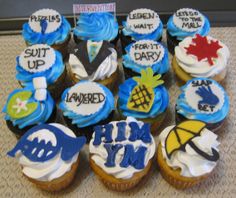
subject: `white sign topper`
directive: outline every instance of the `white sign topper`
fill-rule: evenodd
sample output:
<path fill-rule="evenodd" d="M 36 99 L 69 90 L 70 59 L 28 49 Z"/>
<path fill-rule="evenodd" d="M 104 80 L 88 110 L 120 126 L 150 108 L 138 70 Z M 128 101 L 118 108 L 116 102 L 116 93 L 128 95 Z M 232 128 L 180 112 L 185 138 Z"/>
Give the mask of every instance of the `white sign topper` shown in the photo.
<path fill-rule="evenodd" d="M 177 10 L 173 16 L 173 21 L 176 26 L 182 30 L 189 32 L 194 32 L 203 27 L 204 23 L 204 16 L 198 11 L 194 9 L 188 8 L 184 8 Z"/>
<path fill-rule="evenodd" d="M 93 114 L 100 110 L 103 106 L 105 102 L 106 96 L 104 91 L 97 83 L 93 82 L 83 82 L 85 83 L 80 83 L 70 88 L 66 96 L 65 101 L 66 104 L 69 109 L 77 114 L 84 115 L 84 116 Z"/>
<path fill-rule="evenodd" d="M 185 91 L 185 96 L 186 100 L 190 107 L 191 107 L 201 113 L 211 114 L 216 112 L 220 109 L 221 109 L 224 103 L 224 93 L 222 89 L 217 84 L 212 81 L 208 80 L 200 80 L 196 79 L 189 83 Z"/>
<path fill-rule="evenodd" d="M 32 30 L 37 33 L 51 33 L 55 31 L 61 26 L 62 20 L 61 15 L 56 11 L 52 9 L 40 9 L 31 15 L 29 19 L 29 25 Z M 45 21 L 43 25 L 42 24 L 43 19 Z"/>
<path fill-rule="evenodd" d="M 158 27 L 160 23 L 160 20 L 158 14 L 152 10 L 143 8 L 141 9 L 137 9 L 132 11 L 127 17 L 127 24 L 130 28 L 133 31 L 140 34 L 149 34 L 156 30 Z"/>
<path fill-rule="evenodd" d="M 157 41 L 147 40 L 141 40 L 132 44 L 132 45 L 129 52 L 130 56 L 134 62 L 140 65 L 147 66 L 151 66 L 156 63 L 161 61 L 164 56 L 165 51 L 163 46 L 156 42 Z"/>
<path fill-rule="evenodd" d="M 116 11 L 116 3 L 103 3 L 101 4 L 73 4 L 73 10 L 74 14 L 86 13 L 90 13 L 105 12 L 110 12 L 115 13 Z"/>
<path fill-rule="evenodd" d="M 45 44 L 37 44 L 28 47 L 22 52 L 19 58 L 19 63 L 22 68 L 23 68 L 27 71 L 32 73 L 36 73 L 45 71 L 50 68 L 51 68 L 53 64 L 54 64 L 56 59 L 56 55 L 54 49 L 49 46 Z"/>

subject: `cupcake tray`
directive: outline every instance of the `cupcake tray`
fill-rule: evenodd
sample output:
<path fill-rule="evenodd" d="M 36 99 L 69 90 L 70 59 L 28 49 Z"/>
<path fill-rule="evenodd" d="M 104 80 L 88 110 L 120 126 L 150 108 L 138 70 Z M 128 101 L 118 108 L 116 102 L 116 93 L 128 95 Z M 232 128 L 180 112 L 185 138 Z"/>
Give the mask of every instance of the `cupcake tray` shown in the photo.
<path fill-rule="evenodd" d="M 88 144 L 84 147 L 80 154 L 80 164 L 76 178 L 72 185 L 65 190 L 58 193 L 51 193 L 45 192 L 37 188 L 23 176 L 19 164 L 14 160 L 7 157 L 6 154 L 16 143 L 16 139 L 12 133 L 7 128 L 4 118 L 4 114 L 1 114 L 0 137 L 0 173 L 1 177 L 0 182 L 0 197 L 82 197 L 129 197 L 190 197 L 236 197 L 236 170 L 236 134 L 235 130 L 236 124 L 236 68 L 236 27 L 228 28 L 212 28 L 210 34 L 214 37 L 222 41 L 229 47 L 231 54 L 230 60 L 228 66 L 228 73 L 223 85 L 229 95 L 231 104 L 229 115 L 222 129 L 218 134 L 220 143 L 220 159 L 218 165 L 212 175 L 205 181 L 194 188 L 182 191 L 175 189 L 166 182 L 159 173 L 158 170 L 155 156 L 153 165 L 151 170 L 147 177 L 136 187 L 129 191 L 121 193 L 112 191 L 106 188 L 96 177 L 89 166 L 88 155 Z M 20 87 L 15 79 L 15 57 L 26 47 L 21 35 L 13 35 L 9 36 L 0 36 L 0 78 L 1 82 L 0 87 L 0 106 L 2 109 L 8 95 L 13 89 Z M 180 93 L 179 88 L 176 84 L 172 70 L 169 71 L 165 84 L 169 91 L 170 99 L 168 114 L 166 119 L 159 130 L 161 130 L 165 127 L 175 123 L 175 112 L 174 108 L 176 99 Z M 164 46 L 166 44 L 166 37 L 164 30 L 163 39 Z M 123 72 L 120 59 L 120 65 L 121 77 Z M 169 53 L 169 61 L 172 57 Z M 73 46 L 72 41 L 69 46 Z M 154 138 L 157 142 L 157 137 Z"/>

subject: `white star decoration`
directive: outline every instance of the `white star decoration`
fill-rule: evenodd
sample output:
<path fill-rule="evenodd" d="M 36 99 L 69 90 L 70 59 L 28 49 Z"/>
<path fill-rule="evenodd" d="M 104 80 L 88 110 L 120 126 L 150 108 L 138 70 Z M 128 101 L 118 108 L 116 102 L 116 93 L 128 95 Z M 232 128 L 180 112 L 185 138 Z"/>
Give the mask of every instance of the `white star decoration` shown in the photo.
<path fill-rule="evenodd" d="M 17 98 L 16 101 L 16 105 L 14 105 L 11 107 L 18 110 L 16 112 L 17 114 L 21 112 L 22 108 L 23 110 L 27 110 L 26 103 L 27 105 L 27 100 L 22 101 L 20 98 Z"/>

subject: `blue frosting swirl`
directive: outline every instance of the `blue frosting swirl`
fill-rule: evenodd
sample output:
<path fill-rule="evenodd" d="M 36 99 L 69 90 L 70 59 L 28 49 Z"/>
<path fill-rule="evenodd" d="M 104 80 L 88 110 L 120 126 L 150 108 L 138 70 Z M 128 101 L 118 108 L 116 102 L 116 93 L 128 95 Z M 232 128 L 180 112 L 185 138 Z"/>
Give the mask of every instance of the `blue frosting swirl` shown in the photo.
<path fill-rule="evenodd" d="M 3 109 L 3 112 L 6 113 L 5 118 L 5 120 L 9 120 L 14 124 L 12 125 L 17 126 L 21 129 L 22 129 L 28 126 L 36 125 L 44 123 L 48 122 L 47 121 L 50 117 L 52 113 L 55 106 L 55 103 L 51 96 L 49 92 L 47 92 L 47 97 L 45 101 L 37 101 L 34 97 L 34 93 L 35 91 L 33 87 L 31 86 L 21 89 L 17 89 L 12 92 L 8 97 L 7 101 Z M 30 99 L 28 99 L 28 103 L 35 102 L 39 103 L 38 104 L 37 109 L 29 115 L 25 117 L 18 119 L 13 118 L 8 115 L 7 112 L 7 105 L 12 96 L 19 92 L 23 92 L 21 91 L 28 91 L 32 92 L 32 95 Z"/>
<path fill-rule="evenodd" d="M 38 44 L 46 44 L 51 45 L 63 43 L 68 37 L 70 33 L 71 27 L 70 23 L 66 20 L 64 16 L 61 16 L 62 20 L 61 26 L 54 32 L 44 34 L 35 32 L 31 29 L 28 23 L 24 23 L 23 25 L 23 29 L 22 33 L 23 37 L 25 40 L 29 45 Z"/>
<path fill-rule="evenodd" d="M 134 72 L 141 73 L 141 70 L 148 68 L 148 66 L 145 66 L 135 63 L 132 59 L 129 53 L 132 45 L 134 43 L 131 43 L 125 48 L 126 54 L 122 56 L 123 60 L 123 64 L 125 67 L 130 69 L 134 71 Z M 149 67 L 151 67 L 154 73 L 164 74 L 165 73 L 168 71 L 170 66 L 169 67 L 168 53 L 167 49 L 162 45 L 164 49 L 164 55 L 161 61 L 158 62 L 150 66 Z M 157 42 L 160 46 L 161 44 Z"/>
<path fill-rule="evenodd" d="M 128 78 L 124 83 L 119 86 L 118 99 L 118 104 L 120 109 L 121 109 L 124 116 L 131 116 L 137 118 L 152 118 L 157 116 L 165 111 L 169 103 L 169 97 L 168 92 L 165 87 L 161 85 L 154 88 L 155 97 L 154 100 L 153 104 L 149 112 L 140 112 L 128 109 L 127 105 L 128 101 L 128 100 L 133 89 L 137 84 L 137 82 L 132 78 Z"/>
<path fill-rule="evenodd" d="M 100 84 L 98 85 L 104 90 L 106 98 L 103 106 L 100 110 L 93 114 L 85 116 L 86 115 L 81 115 L 74 112 L 69 109 L 68 108 L 65 101 L 66 96 L 70 88 L 68 88 L 64 91 L 62 95 L 60 105 L 59 103 L 59 108 L 63 111 L 63 115 L 67 117 L 72 120 L 72 124 L 78 125 L 76 126 L 79 128 L 81 128 L 95 124 L 101 121 L 106 119 L 115 107 L 114 104 L 114 98 L 112 94 L 109 89 L 104 86 Z M 75 85 L 75 86 L 81 83 L 85 83 L 89 81 L 80 81 L 80 82 Z"/>
<path fill-rule="evenodd" d="M 183 116 L 188 119 L 194 119 L 202 121 L 209 123 L 216 123 L 222 121 L 227 115 L 229 111 L 230 105 L 229 98 L 225 91 L 223 87 L 221 86 L 215 81 L 211 79 L 205 78 L 193 78 L 193 79 L 187 82 L 187 84 L 181 87 L 181 93 L 178 98 L 176 103 L 176 107 L 177 113 L 181 114 Z M 224 96 L 224 103 L 221 109 L 214 113 L 210 114 L 202 113 L 196 110 L 189 106 L 186 100 L 185 95 L 185 91 L 188 85 L 195 80 L 209 80 L 213 82 L 215 84 L 225 93 Z"/>
<path fill-rule="evenodd" d="M 46 78 L 47 82 L 49 85 L 54 83 L 61 75 L 64 71 L 65 69 L 65 65 L 64 65 L 61 53 L 55 50 L 56 58 L 55 57 L 55 62 L 49 69 L 42 72 L 32 73 L 27 71 L 22 67 L 20 66 L 19 61 L 19 56 L 17 56 L 16 61 L 17 65 L 16 66 L 17 75 L 16 73 L 16 79 L 21 82 L 22 86 L 27 86 L 32 85 L 32 82 L 33 78 L 41 76 L 43 76 Z"/>
<path fill-rule="evenodd" d="M 117 37 L 118 31 L 118 24 L 113 14 L 104 12 L 106 13 L 82 13 L 78 18 L 77 26 L 74 30 L 74 35 L 76 35 L 79 39 L 84 40 L 101 41 L 103 40 L 110 41 Z"/>
<path fill-rule="evenodd" d="M 156 30 L 155 29 L 152 33 L 146 34 L 140 34 L 133 31 L 127 26 L 127 22 L 126 21 L 122 22 L 123 27 L 122 31 L 125 36 L 129 36 L 133 38 L 132 39 L 136 41 L 144 39 L 157 40 L 159 40 L 161 38 L 163 30 L 163 24 L 160 19 L 160 23 Z"/>
<path fill-rule="evenodd" d="M 197 31 L 191 32 L 187 32 L 183 30 L 182 30 L 175 25 L 173 21 L 173 16 L 170 17 L 167 23 L 167 30 L 170 35 L 174 37 L 177 37 L 177 40 L 181 40 L 180 41 L 189 36 L 194 36 L 196 34 L 200 34 L 202 36 L 206 36 L 210 30 L 210 23 L 207 17 L 203 15 L 204 17 L 204 23 L 203 27 L 198 29 Z"/>

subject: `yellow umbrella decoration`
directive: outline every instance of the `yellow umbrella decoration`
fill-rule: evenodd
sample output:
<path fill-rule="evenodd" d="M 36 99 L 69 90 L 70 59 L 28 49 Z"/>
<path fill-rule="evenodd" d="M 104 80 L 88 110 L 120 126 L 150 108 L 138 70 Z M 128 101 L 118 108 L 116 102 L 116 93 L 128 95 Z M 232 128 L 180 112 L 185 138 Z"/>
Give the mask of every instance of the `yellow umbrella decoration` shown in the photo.
<path fill-rule="evenodd" d="M 196 137 L 201 135 L 201 131 L 206 127 L 206 123 L 196 120 L 190 120 L 182 122 L 178 125 L 175 126 L 169 133 L 166 138 L 165 143 L 165 147 L 167 156 L 170 160 L 172 154 L 176 151 L 179 150 L 185 151 L 185 147 L 187 144 L 191 146 L 198 154 L 210 161 L 217 161 L 219 158 L 219 154 L 213 147 L 212 150 L 212 155 L 210 155 L 199 149 L 192 141 L 192 139 Z"/>

